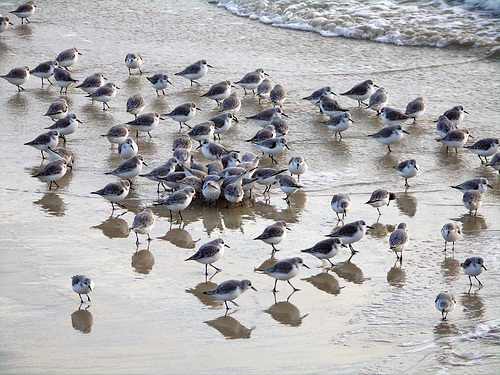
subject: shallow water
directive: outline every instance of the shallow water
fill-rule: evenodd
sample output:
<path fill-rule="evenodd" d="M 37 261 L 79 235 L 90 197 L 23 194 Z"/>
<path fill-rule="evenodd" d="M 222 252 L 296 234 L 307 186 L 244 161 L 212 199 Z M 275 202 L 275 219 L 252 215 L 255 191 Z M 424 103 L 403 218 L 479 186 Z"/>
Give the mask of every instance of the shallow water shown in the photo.
<path fill-rule="evenodd" d="M 142 10 L 133 2 L 99 2 L 88 9 L 87 2 L 41 2 L 31 24 L 22 28 L 14 18 L 15 27 L 0 35 L 0 71 L 3 75 L 15 66 L 33 66 L 56 56 L 61 50 L 76 46 L 83 55 L 70 72 L 80 80 L 100 70 L 121 88 L 106 113 L 74 87 L 68 90 L 69 107 L 84 123 L 69 138 L 66 146 L 76 154 L 76 166 L 60 182 L 61 188 L 49 192 L 45 183 L 29 177 L 43 165 L 39 152 L 22 144 L 36 137 L 52 122 L 41 115 L 59 96 L 57 87 L 40 88 L 39 78 L 31 77 L 20 94 L 7 81 L 0 82 L 0 122 L 5 130 L 0 149 L 1 195 L 2 201 L 0 283 L 2 336 L 0 369 L 4 373 L 268 373 L 271 369 L 278 373 L 352 373 L 497 372 L 498 366 L 500 195 L 499 173 L 480 164 L 477 156 L 465 150 L 447 154 L 436 141 L 434 120 L 446 110 L 460 103 L 469 113 L 460 127 L 467 127 L 476 139 L 500 135 L 500 120 L 490 92 L 499 90 L 499 62 L 482 59 L 474 49 L 439 49 L 423 47 L 401 47 L 277 28 L 231 14 L 204 1 L 182 0 L 174 8 L 159 1 Z M 133 119 L 124 111 L 127 98 L 140 91 L 147 101 L 146 111 L 168 112 L 181 103 L 194 100 L 202 109 L 192 124 L 203 122 L 217 113 L 214 102 L 199 98 L 212 84 L 227 79 L 234 81 L 260 66 L 288 91 L 285 107 L 291 129 L 287 138 L 291 149 L 277 159 L 284 168 L 292 155 L 303 155 L 310 169 L 300 180 L 304 187 L 287 205 L 279 188 L 273 188 L 268 202 L 257 187 L 254 200 L 246 199 L 241 207 L 208 207 L 199 199 L 183 212 L 184 225 L 175 217 L 171 227 L 168 210 L 153 205 L 157 202 L 156 184 L 136 179 L 136 188 L 112 218 L 109 202 L 89 194 L 115 179 L 102 174 L 115 168 L 121 159 L 101 136 L 109 127 Z M 291 228 L 276 255 L 278 259 L 295 256 L 333 230 L 338 224 L 329 202 L 334 193 L 349 193 L 353 206 L 346 220 L 364 220 L 375 228 L 354 246 L 360 252 L 348 263 L 349 253 L 344 249 L 333 261 L 338 266 L 326 274 L 316 258 L 304 256 L 308 268 L 291 282 L 302 290 L 289 297 L 292 288 L 280 281 L 276 300 L 271 291 L 274 279 L 252 272 L 270 259 L 270 246 L 251 240 L 275 220 L 285 220 Z M 386 147 L 365 136 L 383 127 L 380 120 L 348 98 L 340 97 L 338 102 L 350 108 L 355 122 L 340 141 L 319 122 L 326 120 L 310 103 L 300 99 L 326 84 L 339 93 L 368 78 L 388 90 L 391 105 L 403 109 L 409 101 L 422 94 L 428 110 L 418 123 L 405 125 L 409 133 L 388 155 Z M 169 159 L 172 140 L 180 134 L 178 124 L 167 119 L 148 137 L 139 135 L 139 149 L 150 169 Z M 266 107 L 250 96 L 244 98 L 239 122 L 221 139 L 223 145 L 243 151 L 259 151 L 245 141 L 260 128 L 243 118 Z M 259 292 L 248 291 L 236 300 L 240 306 L 224 317 L 224 305 L 201 294 L 231 278 L 250 278 Z M 201 263 L 183 262 L 202 244 L 220 236 L 231 247 L 216 265 L 224 270 L 206 283 Z M 448 187 L 474 177 L 487 177 L 492 185 L 476 218 L 468 214 L 461 202 L 461 193 Z M 149 251 L 144 240 L 136 253 L 135 236 L 127 234 L 135 213 L 151 205 L 157 219 Z M 388 235 L 401 222 L 408 223 L 411 241 L 401 268 L 388 248 Z M 91 274 L 96 284 L 90 307 L 79 310 L 78 298 L 70 287 L 70 276 L 81 273 Z M 482 255 L 488 269 L 479 277 L 485 287 L 471 289 L 458 264 L 471 255 Z M 215 67 L 195 86 L 173 74 L 202 57 Z M 454 253 L 444 254 L 440 228 L 448 221 L 460 222 L 464 233 Z M 378 222 L 376 209 L 364 204 L 374 189 L 383 187 L 399 196 L 383 213 Z M 407 192 L 392 166 L 408 158 L 417 158 L 420 169 Z M 458 304 L 445 323 L 434 306 L 435 295 L 447 289 L 455 294 Z M 164 70 L 175 84 L 159 99 L 145 77 Z M 123 61 L 126 54 L 135 51 L 142 53 L 144 74 L 129 76 Z M 0 13 L 7 14 L 13 4 L 0 3 Z M 72 18 L 60 18 L 61 8 Z M 194 158 L 206 162 L 198 150 Z M 265 157 L 261 165 L 272 166 Z"/>

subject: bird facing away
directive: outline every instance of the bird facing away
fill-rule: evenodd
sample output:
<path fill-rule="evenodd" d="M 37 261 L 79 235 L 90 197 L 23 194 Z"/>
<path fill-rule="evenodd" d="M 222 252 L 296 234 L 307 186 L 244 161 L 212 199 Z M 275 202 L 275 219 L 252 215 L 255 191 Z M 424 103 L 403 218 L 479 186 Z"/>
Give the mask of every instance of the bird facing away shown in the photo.
<path fill-rule="evenodd" d="M 150 241 L 152 240 L 149 235 L 154 226 L 155 222 L 155 218 L 154 218 L 152 210 L 147 208 L 135 216 L 133 222 L 131 229 L 135 232 L 136 236 L 136 245 L 139 245 L 140 241 L 139 240 L 138 234 L 147 234 L 148 238 L 147 240 Z"/>

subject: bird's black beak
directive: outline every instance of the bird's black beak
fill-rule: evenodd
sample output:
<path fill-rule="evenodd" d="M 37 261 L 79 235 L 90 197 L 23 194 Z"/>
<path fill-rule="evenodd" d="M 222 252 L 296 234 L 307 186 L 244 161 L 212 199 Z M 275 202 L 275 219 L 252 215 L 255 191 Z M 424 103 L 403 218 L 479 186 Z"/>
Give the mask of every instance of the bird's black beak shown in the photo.
<path fill-rule="evenodd" d="M 404 133 L 409 134 L 407 131 L 403 130 L 401 131 Z"/>

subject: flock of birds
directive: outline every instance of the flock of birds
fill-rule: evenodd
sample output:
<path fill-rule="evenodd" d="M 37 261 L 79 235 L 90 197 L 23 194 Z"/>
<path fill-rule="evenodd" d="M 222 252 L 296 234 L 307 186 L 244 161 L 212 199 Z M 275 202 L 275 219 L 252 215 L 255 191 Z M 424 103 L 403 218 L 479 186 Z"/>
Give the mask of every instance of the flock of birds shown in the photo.
<path fill-rule="evenodd" d="M 265 99 L 274 106 L 246 118 L 262 128 L 248 141 L 254 144 L 274 163 L 279 164 L 275 157 L 288 148 L 286 139 L 289 129 L 283 107 L 286 97 L 286 90 L 280 84 L 273 85 L 263 69 L 256 69 L 235 82 L 225 81 L 214 84 L 202 97 L 214 100 L 222 113 L 192 127 L 186 123 L 194 119 L 199 108 L 196 103 L 185 103 L 164 114 L 142 113 L 146 106 L 146 101 L 140 93 L 128 98 L 126 111 L 136 117 L 125 124 L 112 126 L 104 136 L 111 144 L 118 144 L 118 153 L 124 161 L 106 174 L 116 176 L 118 180 L 92 192 L 111 202 L 113 212 L 129 194 L 135 177 L 144 177 L 158 184 L 157 191 L 172 189 L 171 194 L 157 203 L 170 211 L 171 223 L 173 213 L 177 212 L 183 221 L 181 212 L 189 206 L 195 197 L 202 197 L 211 205 L 225 197 L 227 208 L 242 201 L 257 183 L 266 187 L 263 194 L 268 194 L 272 185 L 277 183 L 286 196 L 286 200 L 301 187 L 300 176 L 308 171 L 306 159 L 301 156 L 291 157 L 287 168 L 259 168 L 260 156 L 250 152 L 243 155 L 216 142 L 235 123 L 242 104 L 234 85 L 243 87 L 245 95 L 252 93 L 260 103 Z M 46 152 L 51 161 L 35 177 L 49 183 L 49 191 L 73 167 L 74 155 L 64 147 L 57 147 L 60 139 L 66 144 L 66 137 L 77 131 L 79 121 L 74 113 L 70 113 L 67 101 L 63 97 L 50 105 L 45 115 L 53 119 L 55 123 L 45 132 L 26 144 L 40 150 L 44 160 Z M 404 112 L 388 106 L 388 93 L 368 79 L 341 94 L 376 112 L 386 126 L 376 133 L 368 136 L 387 146 L 389 151 L 405 134 L 402 124 L 410 120 L 416 121 L 427 110 L 423 98 L 419 97 L 409 103 Z M 448 149 L 466 148 L 500 172 L 499 138 L 484 138 L 469 146 L 464 146 L 470 136 L 468 129 L 457 129 L 467 112 L 461 106 L 455 106 L 439 117 L 436 124 L 438 139 Z M 357 253 L 352 244 L 362 239 L 370 227 L 362 220 L 344 224 L 344 219 L 351 206 L 350 197 L 344 193 L 332 196 L 331 207 L 342 226 L 312 247 L 301 251 L 334 265 L 330 259 L 337 255 L 342 247 L 349 247 L 352 257 Z M 130 135 L 130 129 L 134 130 L 137 140 L 140 132 L 150 134 L 166 116 L 179 123 L 181 133 L 185 125 L 190 130 L 173 141 L 173 156 L 164 164 L 155 168 L 146 174 L 141 173 L 145 160 L 138 152 L 137 144 Z M 68 68 L 77 63 L 80 53 L 75 47 L 60 53 L 55 59 L 44 62 L 31 70 L 27 67 L 15 68 L 2 77 L 21 91 L 31 75 L 41 78 L 42 89 L 46 80 L 52 85 L 51 77 L 63 96 L 68 94 L 68 88 L 77 83 Z M 323 123 L 341 138 L 352 122 L 349 110 L 340 106 L 331 88 L 327 86 L 317 90 L 305 98 L 330 118 Z M 116 95 L 119 88 L 101 73 L 95 73 L 75 87 L 87 93 L 90 100 L 101 102 L 103 111 L 110 107 L 109 103 Z M 452 187 L 463 191 L 463 205 L 475 215 L 482 202 L 482 195 L 490 185 L 485 178 L 476 178 Z M 296 291 L 290 280 L 298 275 L 302 266 L 307 267 L 299 256 L 278 261 L 270 267 L 259 270 L 275 279 L 274 292 L 278 280 L 285 280 Z M 187 261 L 194 260 L 205 265 L 205 275 L 208 275 L 208 265 L 219 271 L 213 264 L 223 256 L 226 245 L 220 238 L 204 244 Z M 204 292 L 224 302 L 228 311 L 227 300 L 232 302 L 245 291 L 253 287 L 250 280 L 225 280 L 215 290 Z M 286 235 L 287 224 L 281 221 L 267 227 L 256 239 L 272 246 L 272 256 Z M 389 245 L 401 263 L 409 242 L 408 225 L 401 222 L 389 238 Z M 156 221 L 150 207 L 135 216 L 131 229 L 136 235 L 136 244 L 140 244 L 139 235 L 147 235 L 147 241 Z M 211 66 L 203 59 L 174 74 L 190 81 L 191 86 L 206 75 Z M 482 257 L 469 257 L 461 265 L 472 286 L 472 276 L 482 285 L 477 277 L 486 268 Z M 384 189 L 376 189 L 366 203 L 376 208 L 380 216 L 380 208 L 388 205 L 397 195 Z M 73 289 L 81 298 L 95 289 L 91 276 L 77 275 L 72 278 Z M 405 188 L 409 188 L 408 179 L 417 175 L 419 168 L 416 160 L 410 159 L 402 162 L 393 168 L 405 179 Z M 440 293 L 434 301 L 444 320 L 457 303 L 452 293 Z M 159 73 L 147 78 L 157 95 L 164 94 L 171 82 L 165 73 Z M 454 243 L 461 237 L 461 227 L 455 223 L 446 223 L 441 231 L 445 244 Z M 141 75 L 142 58 L 139 53 L 128 53 L 124 60 L 130 76 L 137 69 Z M 28 22 L 36 9 L 32 1 L 18 7 L 13 14 Z M 197 141 L 204 157 L 211 162 L 208 166 L 195 160 L 192 154 L 193 141 Z M 0 17 L 0 32 L 6 31 L 11 23 L 7 17 Z"/>

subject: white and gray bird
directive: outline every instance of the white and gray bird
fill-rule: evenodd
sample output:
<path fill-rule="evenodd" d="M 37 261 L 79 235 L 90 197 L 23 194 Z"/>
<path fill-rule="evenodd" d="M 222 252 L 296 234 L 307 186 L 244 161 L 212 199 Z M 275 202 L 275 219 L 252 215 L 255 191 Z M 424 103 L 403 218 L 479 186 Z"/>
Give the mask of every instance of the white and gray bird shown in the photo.
<path fill-rule="evenodd" d="M 475 190 L 468 190 L 464 192 L 462 200 L 464 207 L 468 209 L 471 215 L 473 210 L 474 212 L 474 216 L 478 215 L 477 214 L 477 211 L 480 207 L 482 204 L 482 195 L 479 191 Z"/>
<path fill-rule="evenodd" d="M 263 154 L 268 154 L 271 159 L 274 163 L 278 163 L 274 156 L 283 153 L 285 148 L 291 150 L 287 144 L 286 138 L 282 137 L 277 137 L 275 138 L 271 138 L 258 142 L 254 142 L 253 144 L 260 148 Z"/>
<path fill-rule="evenodd" d="M 241 101 L 236 92 L 232 92 L 228 97 L 224 99 L 222 103 L 220 108 L 221 112 L 231 113 L 234 117 L 235 121 L 238 121 L 236 117 L 236 116 L 239 112 L 241 108 Z"/>
<path fill-rule="evenodd" d="M 116 125 L 111 127 L 106 134 L 101 135 L 102 137 L 106 137 L 111 144 L 119 144 L 125 141 L 128 137 L 129 133 L 128 129 L 126 125 L 120 124 L 121 125 Z"/>
<path fill-rule="evenodd" d="M 65 136 L 74 133 L 78 128 L 78 124 L 83 123 L 77 118 L 76 114 L 72 113 L 58 120 L 51 126 L 45 128 L 45 129 L 56 130 L 59 132 L 59 136 L 66 142 Z"/>
<path fill-rule="evenodd" d="M 342 108 L 338 102 L 334 99 L 333 100 L 330 96 L 324 95 L 320 98 L 320 111 L 329 116 L 334 116 L 348 111 L 348 109 L 346 109 Z"/>
<path fill-rule="evenodd" d="M 186 123 L 195 117 L 197 110 L 200 110 L 194 102 L 185 103 L 180 105 L 175 108 L 171 112 L 166 114 L 161 115 L 169 117 L 180 124 L 180 130 L 183 124 L 187 126 Z"/>
<path fill-rule="evenodd" d="M 407 104 L 406 109 L 404 114 L 409 117 L 414 119 L 414 122 L 416 122 L 418 118 L 422 116 L 424 113 L 426 109 L 426 105 L 424 101 L 423 97 L 417 97 L 412 101 Z"/>
<path fill-rule="evenodd" d="M 118 152 L 120 157 L 125 160 L 137 155 L 138 151 L 138 147 L 136 143 L 132 138 L 128 137 L 125 141 L 118 144 Z"/>
<path fill-rule="evenodd" d="M 286 235 L 286 230 L 289 229 L 284 221 L 279 221 L 265 228 L 263 232 L 258 236 L 253 239 L 256 240 L 260 240 L 267 244 L 271 244 L 273 250 L 272 254 L 279 250 L 275 248 L 275 245 L 281 243 L 284 239 Z"/>
<path fill-rule="evenodd" d="M 106 110 L 106 105 L 109 110 L 110 107 L 108 103 L 111 100 L 116 96 L 118 87 L 113 82 L 108 82 L 98 88 L 95 92 L 90 94 L 86 96 L 92 99 L 103 103 L 103 110 Z"/>
<path fill-rule="evenodd" d="M 392 152 L 390 145 L 399 142 L 403 137 L 403 133 L 409 134 L 404 130 L 401 125 L 394 125 L 385 127 L 378 132 L 367 136 L 373 138 L 381 143 L 387 145 L 389 152 Z"/>
<path fill-rule="evenodd" d="M 442 320 L 445 321 L 449 312 L 453 311 L 456 305 L 456 300 L 453 294 L 446 292 L 442 293 L 439 293 L 436 298 L 435 301 L 435 306 L 442 314 Z"/>
<path fill-rule="evenodd" d="M 360 240 L 364 237 L 367 228 L 374 229 L 369 226 L 363 220 L 359 220 L 354 222 L 348 223 L 344 225 L 336 231 L 325 236 L 330 237 L 337 237 L 341 239 L 343 244 L 348 244 L 352 255 L 356 254 L 358 251 L 354 250 L 351 244 Z"/>
<path fill-rule="evenodd" d="M 373 191 L 370 197 L 370 199 L 364 204 L 368 204 L 375 208 L 376 207 L 380 217 L 381 213 L 379 207 L 385 206 L 389 206 L 390 202 L 391 201 L 396 199 L 396 195 L 394 193 L 390 192 L 389 192 L 385 189 L 378 189 L 374 191 Z"/>
<path fill-rule="evenodd" d="M 382 87 L 380 88 L 379 88 L 370 96 L 369 101 L 367 108 L 373 110 L 377 112 L 377 116 L 381 114 L 381 109 L 385 107 L 387 105 L 388 101 L 388 96 L 386 90 Z"/>
<path fill-rule="evenodd" d="M 372 80 L 367 80 L 356 85 L 346 92 L 339 94 L 342 95 L 347 96 L 352 99 L 358 101 L 358 106 L 361 106 L 361 104 L 367 104 L 362 102 L 370 97 L 375 91 L 374 87 L 379 87 L 374 84 Z"/>
<path fill-rule="evenodd" d="M 441 138 L 445 137 L 448 132 L 452 130 L 457 129 L 455 125 L 445 116 L 441 115 L 438 120 L 436 124 L 436 131 L 439 137 Z"/>
<path fill-rule="evenodd" d="M 308 100 L 310 103 L 319 107 L 320 106 L 321 96 L 324 95 L 328 97 L 333 98 L 334 95 L 336 95 L 329 86 L 326 86 L 322 88 L 315 91 L 310 95 L 306 97 L 303 98 L 303 100 Z"/>
<path fill-rule="evenodd" d="M 484 264 L 484 262 L 483 258 L 479 257 L 469 257 L 471 258 L 467 258 L 464 262 L 460 264 L 465 274 L 469 277 L 470 284 L 472 287 L 472 281 L 471 276 L 475 276 L 474 277 L 478 282 L 481 287 L 483 285 L 477 277 L 479 275 L 484 271 L 482 269 L 487 270 Z"/>
<path fill-rule="evenodd" d="M 59 159 L 60 160 L 53 161 L 49 163 L 44 167 L 42 171 L 32 177 L 40 178 L 39 179 L 45 182 L 49 182 L 49 189 L 50 191 L 53 183 L 59 188 L 60 187 L 56 182 L 65 175 L 67 171 L 67 165 L 65 160 Z"/>
<path fill-rule="evenodd" d="M 403 252 L 409 244 L 409 240 L 408 227 L 406 223 L 400 223 L 395 231 L 391 233 L 389 240 L 390 249 L 394 251 L 397 257 L 397 260 L 400 260 L 402 263 L 403 256 Z M 402 253 L 399 257 L 398 253 Z"/>
<path fill-rule="evenodd" d="M 23 67 L 13 68 L 5 75 L 0 76 L 2 78 L 3 78 L 13 85 L 17 86 L 19 93 L 21 90 L 25 90 L 21 85 L 27 82 L 30 76 L 30 72 L 29 67 L 25 66 Z"/>
<path fill-rule="evenodd" d="M 0 33 L 2 33 L 8 29 L 10 27 L 8 26 L 13 26 L 13 25 L 12 21 L 11 23 L 8 17 L 2 17 L 0 14 Z"/>
<path fill-rule="evenodd" d="M 454 243 L 461 237 L 462 233 L 460 225 L 456 223 L 450 222 L 451 223 L 447 223 L 442 227 L 441 231 L 441 235 L 445 241 L 445 247 L 444 251 L 448 250 L 447 249 L 447 244 L 448 242 L 452 242 L 452 251 L 454 251 Z"/>
<path fill-rule="evenodd" d="M 78 61 L 78 57 L 83 54 L 81 54 L 77 49 L 78 48 L 70 48 L 59 53 L 55 60 L 58 62 L 60 67 L 64 67 L 68 71 L 68 67 L 73 65 Z"/>
<path fill-rule="evenodd" d="M 159 91 L 162 91 L 162 95 L 166 95 L 164 90 L 169 84 L 172 85 L 172 84 L 167 75 L 168 74 L 161 73 L 157 73 L 150 77 L 146 77 L 148 81 L 149 81 L 151 85 L 156 91 L 158 98 L 159 96 Z"/>
<path fill-rule="evenodd" d="M 41 78 L 41 85 L 43 88 L 44 84 L 44 79 L 48 79 L 47 80 L 52 86 L 52 83 L 49 78 L 53 75 L 54 71 L 55 68 L 59 66 L 59 63 L 55 60 L 50 60 L 39 64 L 39 65 L 34 68 L 35 69 L 30 70 L 30 74 L 31 74 L 37 77 Z"/>
<path fill-rule="evenodd" d="M 295 258 L 284 259 L 279 261 L 272 266 L 268 268 L 258 271 L 268 275 L 275 279 L 274 287 L 272 291 L 275 293 L 277 292 L 276 287 L 278 280 L 287 280 L 288 284 L 292 287 L 294 291 L 301 290 L 296 288 L 291 284 L 290 279 L 298 275 L 302 266 L 309 268 L 308 266 L 304 264 L 303 259 L 299 257 L 293 257 Z"/>
<path fill-rule="evenodd" d="M 252 90 L 252 92 L 255 96 L 255 90 L 262 82 L 267 75 L 262 68 L 259 68 L 252 72 L 245 74 L 243 78 L 235 83 L 239 85 L 244 88 L 245 94 L 246 96 L 247 94 L 247 90 Z"/>
<path fill-rule="evenodd" d="M 72 276 L 72 287 L 73 291 L 79 295 L 82 304 L 84 302 L 81 296 L 83 294 L 87 295 L 88 302 L 92 302 L 89 296 L 88 295 L 90 292 L 94 290 L 94 282 L 90 276 L 84 275 L 74 275 L 76 276 Z"/>
<path fill-rule="evenodd" d="M 69 71 L 59 68 L 55 68 L 54 70 L 53 77 L 55 84 L 59 86 L 60 88 L 60 94 L 63 94 L 63 90 L 66 95 L 67 93 L 68 87 L 72 85 L 77 82 L 78 82 L 78 80 L 73 78 L 70 73 Z"/>
<path fill-rule="evenodd" d="M 150 233 L 153 228 L 155 223 L 155 219 L 152 210 L 147 208 L 141 212 L 135 215 L 132 226 L 130 229 L 134 231 L 136 235 L 136 246 L 140 243 L 138 234 L 146 234 L 148 237 L 148 242 L 152 240 L 150 237 Z"/>
<path fill-rule="evenodd" d="M 419 169 L 418 166 L 417 161 L 414 159 L 410 159 L 404 161 L 393 167 L 397 172 L 399 175 L 405 179 L 405 187 L 409 187 L 408 180 L 408 178 L 411 178 L 417 175 Z"/>
<path fill-rule="evenodd" d="M 381 109 L 381 118 L 384 123 L 390 126 L 391 125 L 398 125 L 402 124 L 407 121 L 410 117 L 406 116 L 403 112 L 395 108 L 389 107 L 386 106 Z"/>
<path fill-rule="evenodd" d="M 138 93 L 128 98 L 126 105 L 126 112 L 133 114 L 137 119 L 137 115 L 139 115 L 144 109 L 146 105 L 146 102 L 142 94 Z"/>
<path fill-rule="evenodd" d="M 247 116 L 246 118 L 253 121 L 259 126 L 264 127 L 268 125 L 272 122 L 275 117 L 279 117 L 283 115 L 283 116 L 287 117 L 288 116 L 284 113 L 282 109 L 278 107 L 274 107 L 276 108 L 270 108 L 263 110 L 255 115 L 251 116 Z"/>
<path fill-rule="evenodd" d="M 488 187 L 492 189 L 492 187 L 489 183 L 489 181 L 485 178 L 475 178 L 466 181 L 460 184 L 452 186 L 451 187 L 462 191 L 464 193 L 469 190 L 475 190 L 479 192 L 480 193 L 485 193 Z"/>
<path fill-rule="evenodd" d="M 290 159 L 288 163 L 288 169 L 292 176 L 297 174 L 298 180 L 299 182 L 300 180 L 300 175 L 304 174 L 308 169 L 308 165 L 305 159 L 301 156 L 295 156 Z"/>
<path fill-rule="evenodd" d="M 142 155 L 136 155 L 120 163 L 118 167 L 112 171 L 103 173 L 109 175 L 113 175 L 118 177 L 121 179 L 125 179 L 129 181 L 132 186 L 131 179 L 139 175 L 142 171 L 143 165 L 148 165 L 144 163 L 144 159 Z"/>
<path fill-rule="evenodd" d="M 152 113 L 147 113 L 139 115 L 133 120 L 126 123 L 127 125 L 136 130 L 136 138 L 138 138 L 139 131 L 144 132 L 148 134 L 151 139 L 152 137 L 150 132 L 156 128 L 159 124 L 159 120 L 164 120 L 159 114 L 155 112 L 150 112 Z"/>
<path fill-rule="evenodd" d="M 16 9 L 16 10 L 9 12 L 22 19 L 22 24 L 24 24 L 24 20 L 25 18 L 28 24 L 30 22 L 28 18 L 29 17 L 31 17 L 34 13 L 36 9 L 36 7 L 33 1 L 29 1 L 19 5 Z"/>
<path fill-rule="evenodd" d="M 270 92 L 269 96 L 269 100 L 275 107 L 277 106 L 281 108 L 286 98 L 286 92 L 282 85 L 276 84 Z"/>
<path fill-rule="evenodd" d="M 500 153 L 496 153 L 490 160 L 490 161 L 488 164 L 488 166 L 490 166 L 496 170 L 500 173 Z"/>
<path fill-rule="evenodd" d="M 332 258 L 338 254 L 342 245 L 342 242 L 340 238 L 335 237 L 320 241 L 312 247 L 302 250 L 301 252 L 310 254 L 321 260 L 327 260 L 333 268 L 335 265 L 331 262 L 330 258 Z"/>
<path fill-rule="evenodd" d="M 221 103 L 220 101 L 226 99 L 231 93 L 231 89 L 232 85 L 230 81 L 226 80 L 215 84 L 211 86 L 211 87 L 207 92 L 200 96 L 202 97 L 206 97 L 210 99 L 215 100 L 220 109 Z"/>
<path fill-rule="evenodd" d="M 225 247 L 230 248 L 224 241 L 221 237 L 208 242 L 202 245 L 197 252 L 190 257 L 184 261 L 195 260 L 200 263 L 205 264 L 205 275 L 208 275 L 208 265 L 214 268 L 216 272 L 220 272 L 221 270 L 213 265 L 213 263 L 220 259 L 223 256 Z"/>
<path fill-rule="evenodd" d="M 269 99 L 271 91 L 273 88 L 272 82 L 269 78 L 265 78 L 257 87 L 256 92 L 256 94 L 259 98 L 259 103 L 260 105 L 262 99 Z"/>
<path fill-rule="evenodd" d="M 303 186 L 299 185 L 293 176 L 290 176 L 281 174 L 276 177 L 279 188 L 286 194 L 285 200 L 289 203 L 289 197 L 302 187 L 303 189 Z"/>
<path fill-rule="evenodd" d="M 105 199 L 111 202 L 112 206 L 112 211 L 116 210 L 115 209 L 114 203 L 120 202 L 126 198 L 130 190 L 130 181 L 126 180 L 116 182 L 108 183 L 105 187 L 96 191 L 90 193 L 95 194 L 101 196 Z"/>
<path fill-rule="evenodd" d="M 164 184 L 164 180 L 169 174 L 174 172 L 178 161 L 175 157 L 171 158 L 165 163 L 155 168 L 150 172 L 146 174 L 140 174 L 139 177 L 145 177 L 153 181 L 158 182 L 157 192 L 159 193 L 161 184 L 164 187 L 165 191 L 167 190 Z"/>
<path fill-rule="evenodd" d="M 449 110 L 445 111 L 443 115 L 447 117 L 455 126 L 458 126 L 463 119 L 465 115 L 463 114 L 468 114 L 468 112 L 464 110 L 463 106 L 459 105 L 458 105 Z"/>
<path fill-rule="evenodd" d="M 103 83 L 106 79 L 103 74 L 104 73 L 99 72 L 87 77 L 80 85 L 76 86 L 76 88 L 80 88 L 81 89 L 85 92 L 89 94 L 96 92 L 98 88 L 105 84 Z"/>
<path fill-rule="evenodd" d="M 204 294 L 212 296 L 219 300 L 224 301 L 226 307 L 226 311 L 230 309 L 227 304 L 227 301 L 231 301 L 234 305 L 239 306 L 233 301 L 238 297 L 244 292 L 249 289 L 257 290 L 252 286 L 251 280 L 245 279 L 240 281 L 238 280 L 228 280 L 223 282 L 217 286 L 214 290 L 208 291 L 203 292 Z"/>
<path fill-rule="evenodd" d="M 482 164 L 483 162 L 482 157 L 484 157 L 484 163 L 488 163 L 487 157 L 495 154 L 498 150 L 500 143 L 499 138 L 484 138 L 486 139 L 481 139 L 476 142 L 470 146 L 465 146 L 463 147 L 475 153 L 480 159 Z"/>
<path fill-rule="evenodd" d="M 142 75 L 142 70 L 140 69 L 143 63 L 143 61 L 142 56 L 138 53 L 128 53 L 125 58 L 125 64 L 128 69 L 129 73 L 129 77 L 132 74 L 130 69 L 138 69 L 141 75 Z"/>
<path fill-rule="evenodd" d="M 448 153 L 449 148 L 454 148 L 458 155 L 458 149 L 464 146 L 468 139 L 470 135 L 469 131 L 466 129 L 454 129 L 446 133 L 444 137 L 436 140 L 442 143 L 446 146 L 446 153 Z"/>
<path fill-rule="evenodd" d="M 324 124 L 331 130 L 335 132 L 335 137 L 339 135 L 341 140 L 342 138 L 341 132 L 342 132 L 348 129 L 353 121 L 349 112 L 344 112 L 333 116 L 328 120 L 321 122 Z"/>
<path fill-rule="evenodd" d="M 38 136 L 33 140 L 24 144 L 25 145 L 31 146 L 41 151 L 42 159 L 45 159 L 43 152 L 50 148 L 54 148 L 58 145 L 59 133 L 57 130 L 50 130 L 49 132 L 43 133 Z"/>
<path fill-rule="evenodd" d="M 160 205 L 165 205 L 169 209 L 170 213 L 170 217 L 171 221 L 173 220 L 172 215 L 172 211 L 177 211 L 182 221 L 184 221 L 181 212 L 189 206 L 192 200 L 192 199 L 196 192 L 194 188 L 189 186 L 174 192 L 168 196 L 165 200 L 160 203 Z"/>
<path fill-rule="evenodd" d="M 55 121 L 56 120 L 63 118 L 68 115 L 69 108 L 66 99 L 62 98 L 54 102 L 50 104 L 50 105 L 44 116 L 48 116 Z"/>
<path fill-rule="evenodd" d="M 212 66 L 208 64 L 206 60 L 200 60 L 188 66 L 180 72 L 174 74 L 190 80 L 191 86 L 195 83 L 200 84 L 196 80 L 205 76 L 208 71 L 208 67 L 213 68 Z"/>
<path fill-rule="evenodd" d="M 351 201 L 348 195 L 344 194 L 337 194 L 332 197 L 331 203 L 331 207 L 333 211 L 337 214 L 338 222 L 343 221 L 348 211 L 350 210 L 351 206 Z M 342 213 L 342 218 L 338 215 Z"/>

